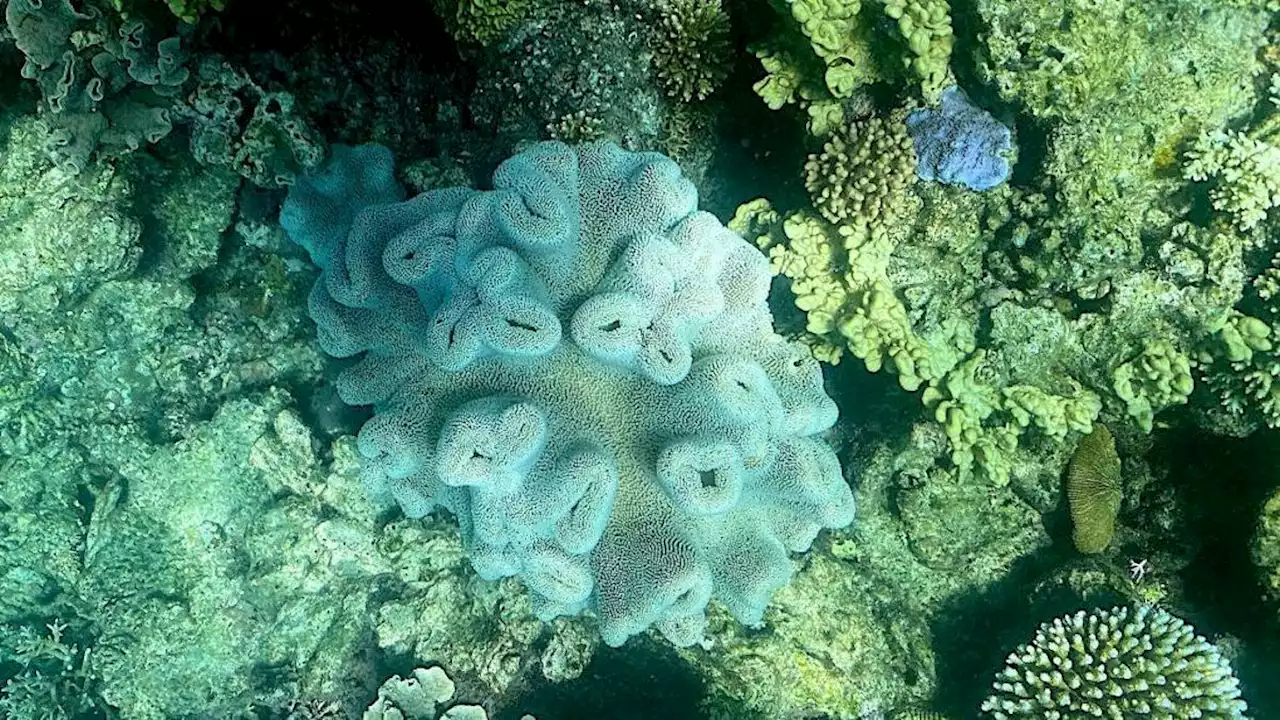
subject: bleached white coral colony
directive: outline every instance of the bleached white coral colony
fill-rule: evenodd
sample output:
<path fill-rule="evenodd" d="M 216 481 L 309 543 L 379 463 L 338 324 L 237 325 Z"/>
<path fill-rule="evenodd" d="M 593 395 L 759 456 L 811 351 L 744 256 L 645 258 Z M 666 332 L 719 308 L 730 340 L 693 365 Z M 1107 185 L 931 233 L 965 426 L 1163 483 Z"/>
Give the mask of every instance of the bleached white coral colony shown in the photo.
<path fill-rule="evenodd" d="M 494 172 L 494 191 L 453 188 L 431 191 L 404 202 L 389 151 L 377 145 L 337 149 L 324 169 L 293 187 L 280 220 L 323 271 L 309 302 L 323 348 L 335 357 L 361 356 L 338 380 L 344 401 L 377 409 L 358 437 L 367 481 L 374 493 L 395 499 L 409 516 L 423 516 L 438 505 L 457 515 L 476 572 L 487 579 L 518 575 L 529 588 L 540 618 L 594 611 L 604 640 L 614 646 L 652 626 L 681 646 L 702 639 L 708 602 L 717 598 L 743 623 L 759 623 L 771 593 L 791 578 L 790 553 L 806 551 L 821 529 L 849 525 L 854 501 L 833 450 L 817 436 L 836 422 L 837 406 L 824 392 L 820 369 L 806 351 L 775 334 L 766 301 L 771 277 L 765 256 L 697 207 L 697 192 L 669 158 L 598 143 L 576 147 L 540 142 L 506 161 Z"/>

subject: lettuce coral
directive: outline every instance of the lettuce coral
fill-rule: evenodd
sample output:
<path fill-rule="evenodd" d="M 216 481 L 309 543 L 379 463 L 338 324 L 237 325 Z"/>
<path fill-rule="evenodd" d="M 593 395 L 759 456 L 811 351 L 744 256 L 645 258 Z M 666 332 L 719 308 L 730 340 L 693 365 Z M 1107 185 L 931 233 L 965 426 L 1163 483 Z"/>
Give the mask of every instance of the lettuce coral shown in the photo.
<path fill-rule="evenodd" d="M 814 436 L 832 426 L 838 413 L 808 352 L 774 334 L 767 304 L 768 264 L 751 246 L 697 209 L 697 193 L 672 161 L 659 154 L 627 152 L 608 142 L 571 147 L 550 141 L 532 146 L 496 169 L 493 192 L 451 187 L 402 201 L 389 151 L 378 146 L 337 149 L 330 164 L 292 188 L 280 221 L 323 271 L 309 299 L 323 349 L 335 356 L 363 356 L 338 379 L 343 400 L 377 408 L 358 436 L 366 480 L 373 491 L 418 517 L 441 505 L 457 516 L 476 571 L 485 579 L 521 576 L 542 619 L 593 610 L 604 641 L 615 646 L 652 626 L 681 646 L 701 639 L 707 603 L 715 597 L 745 624 L 759 623 L 771 593 L 790 580 L 790 552 L 805 551 L 822 528 L 844 527 L 853 520 L 853 499 L 832 449 Z"/>

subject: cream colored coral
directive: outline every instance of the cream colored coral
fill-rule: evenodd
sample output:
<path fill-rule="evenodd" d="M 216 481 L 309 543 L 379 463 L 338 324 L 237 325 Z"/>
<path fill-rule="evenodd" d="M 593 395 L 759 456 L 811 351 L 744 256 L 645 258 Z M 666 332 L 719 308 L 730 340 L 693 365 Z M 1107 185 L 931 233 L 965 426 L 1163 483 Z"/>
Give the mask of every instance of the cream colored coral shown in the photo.
<path fill-rule="evenodd" d="M 1240 230 L 1251 230 L 1266 217 L 1268 211 L 1280 204 L 1280 147 L 1239 132 L 1225 131 L 1203 134 L 1186 153 L 1188 161 L 1183 169 L 1185 178 L 1198 182 L 1213 181 L 1208 195 L 1215 208 L 1229 215 Z"/>

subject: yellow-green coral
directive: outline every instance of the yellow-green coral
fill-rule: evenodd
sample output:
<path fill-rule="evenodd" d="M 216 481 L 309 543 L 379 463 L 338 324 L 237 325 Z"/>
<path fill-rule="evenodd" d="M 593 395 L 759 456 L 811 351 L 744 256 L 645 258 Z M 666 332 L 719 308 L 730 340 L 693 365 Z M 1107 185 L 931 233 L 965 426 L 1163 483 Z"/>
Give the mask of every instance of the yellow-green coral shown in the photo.
<path fill-rule="evenodd" d="M 1167 339 L 1147 339 L 1142 352 L 1132 359 L 1119 365 L 1113 373 L 1113 387 L 1118 397 L 1125 402 L 1128 414 L 1136 420 L 1144 432 L 1152 432 L 1154 415 L 1165 407 L 1186 402 L 1194 386 L 1189 357 L 1178 350 Z"/>
<path fill-rule="evenodd" d="M 789 0 L 774 5 L 795 24 L 783 28 L 772 37 L 752 48 L 768 74 L 753 86 L 772 110 L 798 101 L 810 115 L 809 128 L 811 133 L 821 136 L 842 125 L 843 109 L 841 101 L 853 97 L 860 88 L 886 78 L 872 50 L 878 45 L 873 39 L 874 14 L 866 12 L 860 0 Z"/>
<path fill-rule="evenodd" d="M 986 350 L 978 349 L 939 380 L 932 382 L 922 395 L 922 400 L 943 427 L 949 441 L 951 460 L 964 474 L 979 469 L 993 484 L 1004 485 L 1009 481 L 1013 454 L 1023 433 L 1033 427 L 1054 441 L 1063 441 L 1070 432 L 1089 433 L 1101 409 L 1101 400 L 1092 392 L 1069 380 L 1069 394 L 1057 395 L 1030 385 L 998 386 L 1000 379 L 989 364 Z"/>
<path fill-rule="evenodd" d="M 653 48 L 657 74 L 669 96 L 685 102 L 704 99 L 714 91 L 728 75 L 732 49 L 729 42 L 729 18 L 718 0 L 662 0 L 656 5 L 660 17 Z"/>
<path fill-rule="evenodd" d="M 997 486 L 1009 483 L 1011 467 L 1010 456 L 1017 448 L 1018 430 L 1012 423 L 984 424 L 1001 406 L 1000 395 L 989 380 L 984 351 L 979 350 L 949 373 L 938 383 L 926 388 L 921 399 L 933 412 L 935 420 L 941 424 L 948 438 L 952 463 L 966 473 L 976 466 Z"/>
<path fill-rule="evenodd" d="M 935 99 L 949 82 L 949 62 L 954 42 L 949 5 L 947 0 L 887 0 L 884 7 L 885 14 L 897 22 L 899 30 L 912 54 L 911 58 L 905 60 L 915 77 L 920 80 L 923 94 L 926 98 Z"/>
<path fill-rule="evenodd" d="M 805 165 L 805 184 L 816 208 L 832 223 L 853 221 L 873 226 L 881 226 L 898 222 L 913 198 L 907 189 L 915 179 L 915 154 L 901 114 L 896 113 L 887 117 L 874 117 L 847 125 L 844 131 L 836 133 L 825 144 L 821 152 L 811 155 Z"/>
<path fill-rule="evenodd" d="M 812 156 L 806 166 L 807 180 L 815 205 L 830 223 L 807 212 L 795 212 L 783 220 L 764 200 L 742 206 L 730 226 L 756 240 L 769 254 L 774 272 L 790 278 L 797 307 L 807 313 L 807 341 L 819 359 L 836 364 L 845 347 L 873 372 L 887 366 L 896 373 L 903 388 L 913 391 L 937 375 L 930 366 L 926 345 L 913 331 L 905 309 L 886 274 L 888 260 L 920 202 L 909 190 L 914 177 L 914 154 L 899 115 L 876 117 L 851 125 L 847 132 L 832 138 L 821 153 Z"/>
<path fill-rule="evenodd" d="M 1012 416 L 1020 429 L 1034 427 L 1050 438 L 1057 441 L 1064 440 L 1069 432 L 1089 433 L 1101 409 L 1101 400 L 1093 393 L 1076 386 L 1072 395 L 1068 396 L 1053 395 L 1033 385 L 1015 385 L 1002 389 L 1004 407 Z"/>
<path fill-rule="evenodd" d="M 488 45 L 501 39 L 508 31 L 527 18 L 540 2 L 540 0 L 433 0 L 437 14 L 442 18 L 448 31 L 460 43 Z"/>
<path fill-rule="evenodd" d="M 1223 356 L 1231 363 L 1250 363 L 1256 351 L 1266 352 L 1271 350 L 1273 345 L 1270 339 L 1272 332 L 1271 328 L 1265 321 L 1234 311 L 1218 334 Z"/>
<path fill-rule="evenodd" d="M 887 367 L 896 374 L 903 388 L 912 391 L 939 374 L 932 365 L 925 342 L 915 334 L 901 301 L 895 294 L 886 275 L 887 259 L 900 235 L 889 225 L 853 222 L 836 227 L 807 212 L 792 213 L 778 224 L 778 214 L 766 203 L 756 201 L 740 208 L 730 228 L 753 237 L 769 254 L 773 271 L 791 279 L 796 306 L 807 313 L 807 337 L 803 338 L 820 360 L 837 364 L 845 348 L 862 360 L 871 373 Z"/>

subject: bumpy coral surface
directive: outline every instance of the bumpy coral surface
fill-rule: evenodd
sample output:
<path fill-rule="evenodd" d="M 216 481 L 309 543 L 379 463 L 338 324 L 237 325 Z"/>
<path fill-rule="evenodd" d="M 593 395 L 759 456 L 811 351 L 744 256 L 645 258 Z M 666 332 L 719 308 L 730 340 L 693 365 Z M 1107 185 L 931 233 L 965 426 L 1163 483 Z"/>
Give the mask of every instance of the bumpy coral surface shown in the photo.
<path fill-rule="evenodd" d="M 989 190 L 1008 179 L 1010 172 L 1008 156 L 1013 147 L 1011 131 L 981 108 L 973 104 L 960 88 L 953 85 L 942 93 L 939 107 L 916 110 L 907 117 L 906 124 L 911 135 L 918 160 L 917 173 L 922 179 L 961 185 L 974 190 Z"/>
<path fill-rule="evenodd" d="M 1052 720 L 1081 717 L 1122 718 L 1146 717 L 1170 720 L 1189 718 L 1242 718 L 1246 708 L 1230 666 L 1217 649 L 1183 621 L 1162 610 L 1147 606 L 1132 610 L 1125 608 L 1079 612 L 1042 625 L 1031 643 L 1013 652 L 993 685 L 994 694 L 983 703 L 984 713 L 998 720 L 1021 718 Z"/>
<path fill-rule="evenodd" d="M 627 152 L 604 142 L 580 148 L 543 142 L 504 162 L 495 173 L 493 192 L 451 187 L 401 202 L 389 152 L 377 146 L 339 149 L 325 170 L 294 187 L 280 220 L 323 271 L 309 301 L 323 348 L 334 356 L 363 356 L 338 381 L 344 401 L 375 406 L 377 413 L 359 433 L 367 483 L 373 490 L 393 498 L 413 517 L 441 506 L 457 515 L 477 573 L 488 579 L 519 575 L 529 588 L 541 618 L 594 610 L 605 642 L 615 645 L 653 625 L 678 645 L 700 640 L 707 604 L 714 596 L 743 623 L 758 623 L 771 593 L 790 579 L 790 553 L 806 550 L 821 529 L 850 524 L 854 505 L 832 449 L 813 436 L 835 423 L 837 408 L 823 391 L 820 370 L 804 350 L 774 334 L 766 301 L 770 275 L 764 256 L 698 208 L 696 191 L 665 156 Z"/>

